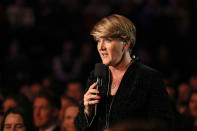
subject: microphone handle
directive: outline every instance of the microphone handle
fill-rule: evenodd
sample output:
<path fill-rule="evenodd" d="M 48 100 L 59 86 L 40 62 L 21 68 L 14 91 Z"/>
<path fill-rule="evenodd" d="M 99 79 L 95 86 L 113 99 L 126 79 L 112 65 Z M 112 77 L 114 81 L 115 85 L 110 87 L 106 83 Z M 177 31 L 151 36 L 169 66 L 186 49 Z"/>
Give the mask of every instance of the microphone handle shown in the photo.
<path fill-rule="evenodd" d="M 97 77 L 97 84 L 96 89 L 99 90 L 99 89 L 102 85 L 102 81 L 101 78 Z M 96 117 L 97 111 L 97 104 L 95 104 L 95 109 L 94 114 Z M 98 95 L 97 92 L 96 95 Z"/>

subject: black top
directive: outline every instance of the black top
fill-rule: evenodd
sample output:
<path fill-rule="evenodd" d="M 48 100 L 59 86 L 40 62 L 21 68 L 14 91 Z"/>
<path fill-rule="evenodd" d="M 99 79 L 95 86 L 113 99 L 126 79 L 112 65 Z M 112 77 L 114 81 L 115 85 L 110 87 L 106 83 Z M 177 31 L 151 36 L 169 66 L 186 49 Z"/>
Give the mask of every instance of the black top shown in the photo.
<path fill-rule="evenodd" d="M 106 77 L 103 81 L 104 84 L 102 89 L 100 89 L 100 96 L 102 97 L 98 105 L 97 115 L 94 117 L 87 118 L 84 112 L 84 105 L 82 104 L 78 115 L 75 121 L 76 126 L 78 131 L 101 131 L 106 128 L 119 122 L 124 120 L 135 119 L 157 119 L 163 121 L 166 125 L 168 127 L 168 131 L 172 130 L 173 126 L 173 115 L 170 102 L 162 80 L 158 72 L 155 70 L 143 64 L 136 60 L 129 67 L 125 73 L 123 77 L 116 95 L 111 98 L 109 97 L 110 83 L 109 85 L 110 79 L 110 74 L 109 69 Z M 93 84 L 96 80 L 94 77 L 93 73 L 91 73 L 88 82 L 86 91 L 88 90 L 89 86 Z"/>

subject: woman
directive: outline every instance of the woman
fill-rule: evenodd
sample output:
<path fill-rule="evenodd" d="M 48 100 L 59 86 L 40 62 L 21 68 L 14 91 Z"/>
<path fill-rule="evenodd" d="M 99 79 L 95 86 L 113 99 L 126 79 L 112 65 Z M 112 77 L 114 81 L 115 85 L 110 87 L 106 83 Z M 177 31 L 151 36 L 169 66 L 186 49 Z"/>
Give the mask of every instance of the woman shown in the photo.
<path fill-rule="evenodd" d="M 64 117 L 62 123 L 62 131 L 76 131 L 75 124 L 74 126 L 74 121 L 78 113 L 79 109 L 79 105 L 77 103 L 75 104 L 71 104 L 66 107 L 64 111 Z"/>
<path fill-rule="evenodd" d="M 33 131 L 34 129 L 32 125 L 34 125 L 30 123 L 31 121 L 31 120 L 27 118 L 27 114 L 26 116 L 24 112 L 21 108 L 11 108 L 7 110 L 4 115 L 2 120 L 1 127 L 1 131 Z"/>
<path fill-rule="evenodd" d="M 130 119 L 156 119 L 161 120 L 168 126 L 170 131 L 172 128 L 172 113 L 168 96 L 158 72 L 151 68 L 140 63 L 135 57 L 131 58 L 131 53 L 136 41 L 136 30 L 134 24 L 128 19 L 120 15 L 115 14 L 101 19 L 93 28 L 91 34 L 97 42 L 97 48 L 101 58 L 103 64 L 107 66 L 107 72 L 106 76 L 103 81 L 103 86 L 100 90 L 95 89 L 97 85 L 95 77 L 91 74 L 88 81 L 88 86 L 84 96 L 82 108 L 80 110 L 75 122 L 78 130 L 83 131 L 88 130 L 92 131 L 96 130 L 100 131 L 107 130 L 113 125 L 122 121 Z M 94 107 L 97 103 L 97 113 L 98 114 L 94 115 Z"/>

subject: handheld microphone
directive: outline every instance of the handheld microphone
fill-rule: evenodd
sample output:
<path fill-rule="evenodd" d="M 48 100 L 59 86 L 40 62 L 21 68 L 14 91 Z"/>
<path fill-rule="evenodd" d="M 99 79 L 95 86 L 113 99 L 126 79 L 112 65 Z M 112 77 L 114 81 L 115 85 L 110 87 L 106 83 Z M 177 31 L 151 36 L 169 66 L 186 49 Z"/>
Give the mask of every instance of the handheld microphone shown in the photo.
<path fill-rule="evenodd" d="M 103 83 L 103 79 L 105 74 L 105 65 L 101 63 L 97 63 L 95 66 L 95 70 L 94 75 L 97 79 L 97 84 L 96 89 L 98 90 L 102 87 Z M 97 111 L 97 104 L 95 104 L 95 112 L 94 113 L 96 117 Z"/>

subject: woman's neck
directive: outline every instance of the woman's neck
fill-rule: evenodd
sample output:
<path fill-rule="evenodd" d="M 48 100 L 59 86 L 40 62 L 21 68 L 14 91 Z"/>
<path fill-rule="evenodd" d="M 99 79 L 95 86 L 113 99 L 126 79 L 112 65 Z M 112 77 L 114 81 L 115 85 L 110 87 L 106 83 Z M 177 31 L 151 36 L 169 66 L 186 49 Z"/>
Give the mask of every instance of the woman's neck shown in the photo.
<path fill-rule="evenodd" d="M 125 54 L 123 58 L 117 65 L 113 66 L 109 66 L 109 68 L 112 74 L 112 76 L 115 75 L 124 73 L 123 74 L 125 73 L 127 69 L 130 65 L 132 62 L 132 58 L 131 60 L 130 54 Z"/>
<path fill-rule="evenodd" d="M 117 66 L 110 66 L 109 68 L 111 72 L 111 89 L 110 93 L 111 95 L 115 95 L 120 85 L 122 79 L 126 71 L 131 64 L 132 62 L 132 60 L 129 54 L 128 56 L 125 55 L 121 61 Z"/>

